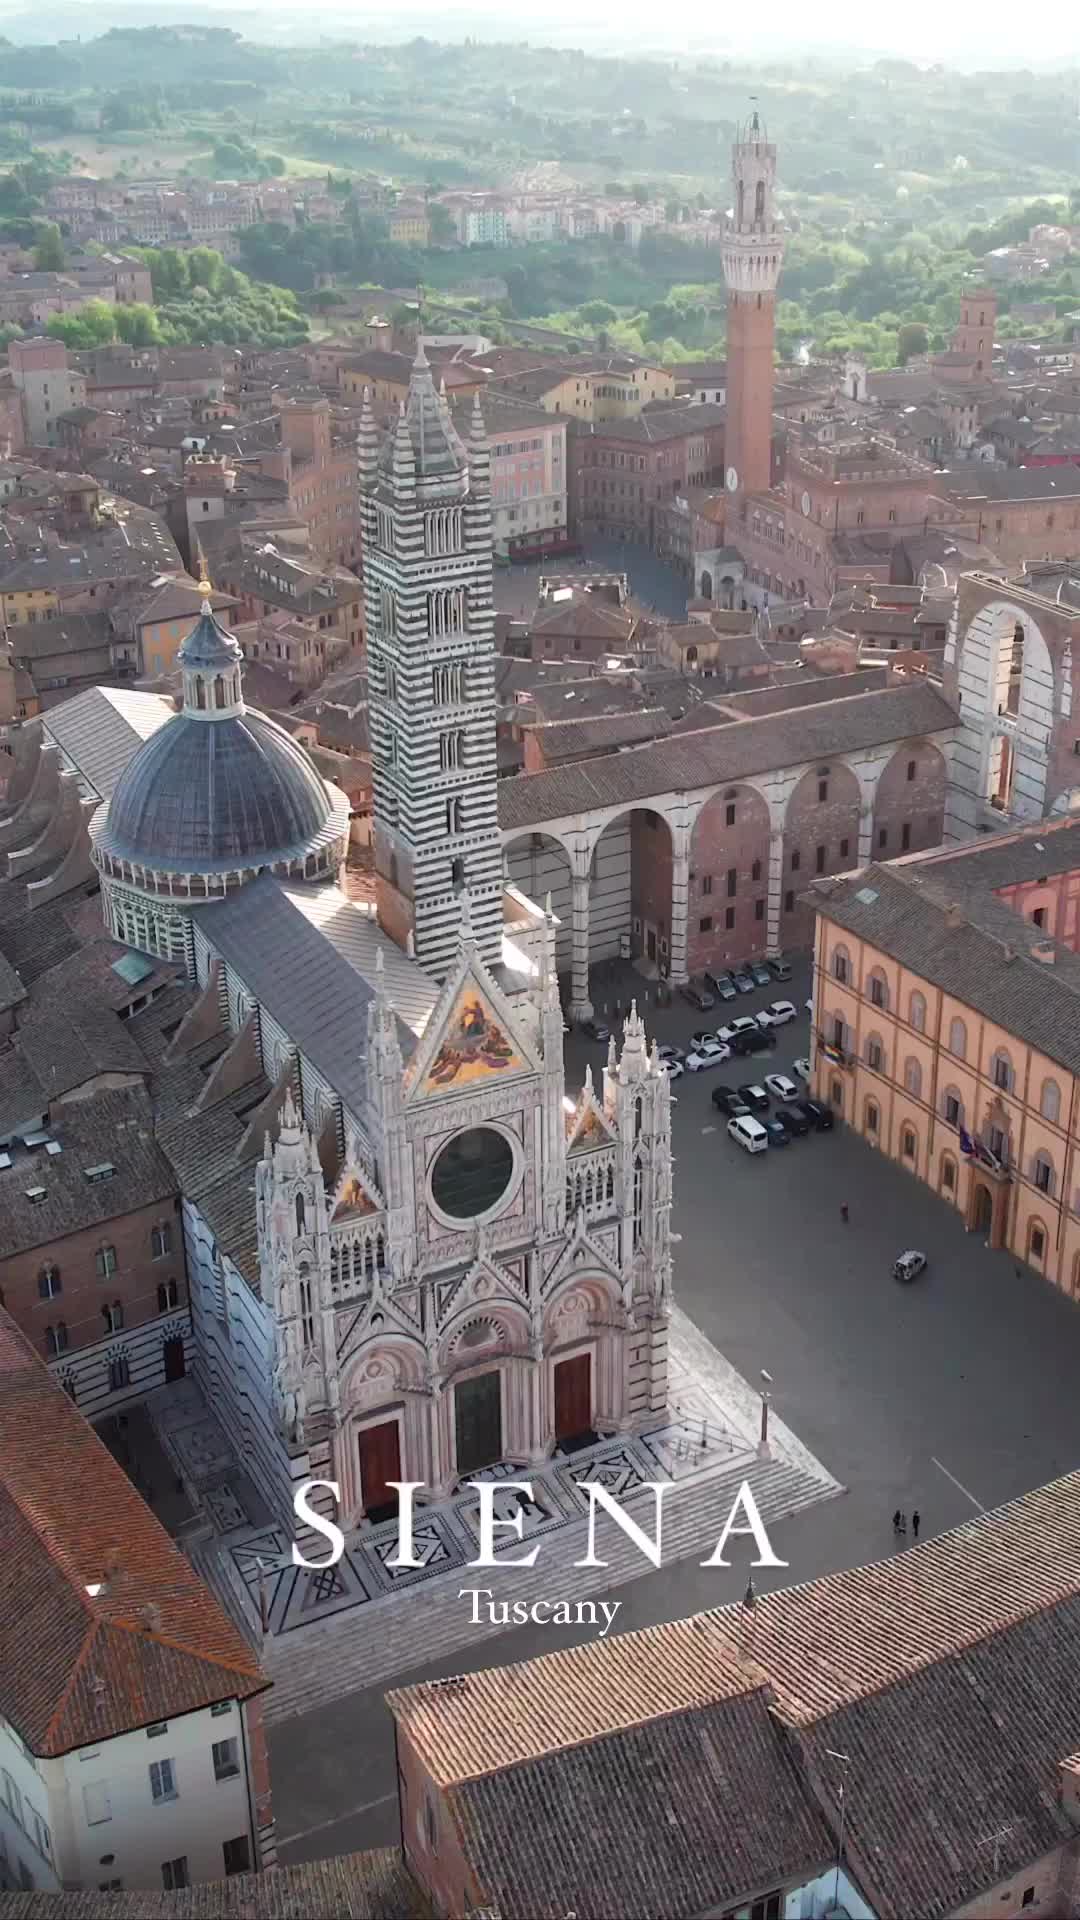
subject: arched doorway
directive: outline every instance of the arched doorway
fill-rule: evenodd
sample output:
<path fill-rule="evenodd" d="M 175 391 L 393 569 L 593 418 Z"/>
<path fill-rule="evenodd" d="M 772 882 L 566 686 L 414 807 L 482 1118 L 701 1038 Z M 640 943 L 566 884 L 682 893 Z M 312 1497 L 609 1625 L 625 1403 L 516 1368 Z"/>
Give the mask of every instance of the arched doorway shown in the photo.
<path fill-rule="evenodd" d="M 711 600 L 713 595 L 713 587 L 712 574 L 707 570 L 703 570 L 701 574 L 700 583 L 700 597 L 707 600 Z"/>
<path fill-rule="evenodd" d="M 993 1197 L 989 1188 L 983 1181 L 977 1181 L 974 1190 L 971 1220 L 971 1231 L 990 1234 L 993 1216 Z"/>

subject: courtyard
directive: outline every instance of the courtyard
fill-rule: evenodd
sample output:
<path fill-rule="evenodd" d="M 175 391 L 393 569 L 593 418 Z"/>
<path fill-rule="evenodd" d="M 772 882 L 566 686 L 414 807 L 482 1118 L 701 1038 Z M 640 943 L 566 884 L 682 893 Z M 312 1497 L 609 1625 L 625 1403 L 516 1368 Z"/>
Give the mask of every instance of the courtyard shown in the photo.
<path fill-rule="evenodd" d="M 770 1524 L 770 1538 L 788 1567 L 754 1574 L 759 1588 L 802 1580 L 894 1552 L 893 1511 L 921 1512 L 923 1537 L 945 1530 L 1077 1465 L 1076 1380 L 1080 1356 L 1080 1318 L 1074 1305 L 1006 1256 L 990 1253 L 932 1193 L 841 1128 L 750 1158 L 731 1144 L 710 1098 L 713 1086 L 755 1080 L 809 1052 L 809 962 L 802 960 L 792 981 L 703 1016 L 678 996 L 667 1008 L 646 1007 L 650 1036 L 684 1046 L 693 1030 L 787 996 L 801 1009 L 798 1021 L 780 1030 L 775 1054 L 680 1078 L 674 1122 L 677 1296 L 689 1319 L 749 1383 L 770 1372 L 775 1412 L 846 1492 Z M 340 1698 L 272 1725 L 271 1748 L 282 1858 L 286 1861 L 395 1841 L 397 1832 L 393 1745 L 380 1685 L 353 1691 L 343 1674 Z M 638 1559 L 636 1575 L 604 1590 L 622 1603 L 613 1632 L 631 1629 L 742 1597 L 752 1545 L 733 1545 L 731 1570 L 703 1568 L 698 1554 L 653 1571 Z M 413 1640 L 415 1660 L 394 1684 L 534 1656 L 589 1633 L 528 1626 L 432 1661 L 403 1613 L 399 1628 Z M 911 1288 L 897 1286 L 889 1271 L 897 1252 L 914 1244 L 929 1254 L 928 1272 Z M 569 1080 L 589 1062 L 600 1069 L 606 1049 L 575 1032 L 567 1038 Z M 597 1003 L 629 998 L 633 980 L 606 970 L 593 991 Z"/>

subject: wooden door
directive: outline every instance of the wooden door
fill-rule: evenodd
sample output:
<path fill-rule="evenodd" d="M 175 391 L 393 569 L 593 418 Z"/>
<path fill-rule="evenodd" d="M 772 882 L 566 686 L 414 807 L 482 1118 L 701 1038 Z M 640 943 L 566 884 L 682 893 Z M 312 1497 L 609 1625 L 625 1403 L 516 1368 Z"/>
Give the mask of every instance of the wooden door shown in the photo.
<path fill-rule="evenodd" d="M 396 1490 L 387 1483 L 401 1479 L 399 1427 L 397 1421 L 391 1420 L 359 1431 L 357 1437 L 359 1457 L 361 1502 L 368 1519 L 389 1517 L 397 1513 L 399 1496 Z"/>
<path fill-rule="evenodd" d="M 498 1370 L 461 1381 L 454 1389 L 457 1472 L 464 1475 L 500 1461 L 502 1455 L 501 1406 L 501 1380 Z"/>
<path fill-rule="evenodd" d="M 557 1362 L 554 1369 L 554 1395 L 555 1431 L 557 1440 L 572 1439 L 591 1431 L 592 1424 L 591 1354 L 585 1353 Z"/>
<path fill-rule="evenodd" d="M 180 1336 L 171 1336 L 165 1340 L 163 1349 L 164 1367 L 164 1376 L 167 1383 L 183 1378 L 186 1372 L 186 1365 L 183 1340 Z"/>

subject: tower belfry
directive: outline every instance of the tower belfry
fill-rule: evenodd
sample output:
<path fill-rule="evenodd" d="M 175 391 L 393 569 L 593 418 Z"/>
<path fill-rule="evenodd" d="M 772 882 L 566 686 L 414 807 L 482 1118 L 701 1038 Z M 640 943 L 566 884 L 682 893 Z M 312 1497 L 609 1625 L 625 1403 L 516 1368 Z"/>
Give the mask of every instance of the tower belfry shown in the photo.
<path fill-rule="evenodd" d="M 734 200 L 726 221 L 722 252 L 723 273 L 728 293 L 725 477 L 728 494 L 740 497 L 767 489 L 770 485 L 776 291 L 782 263 L 784 236 L 777 224 L 775 205 L 776 152 L 756 111 L 740 130 L 732 150 Z"/>
<path fill-rule="evenodd" d="M 488 966 L 501 959 L 502 858 L 498 830 L 489 452 L 477 401 L 465 443 L 456 431 L 444 393 L 437 390 L 421 344 L 413 366 L 407 400 L 381 448 L 366 394 L 358 439 L 363 540 L 378 912 L 386 932 L 441 978 L 456 960 L 461 895 L 467 889 L 478 950 Z"/>

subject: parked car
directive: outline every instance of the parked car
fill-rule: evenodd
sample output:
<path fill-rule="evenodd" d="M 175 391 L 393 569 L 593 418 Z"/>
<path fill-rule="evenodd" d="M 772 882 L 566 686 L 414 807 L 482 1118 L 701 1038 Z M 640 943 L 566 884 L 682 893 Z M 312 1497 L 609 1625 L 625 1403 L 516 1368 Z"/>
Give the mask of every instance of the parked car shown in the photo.
<path fill-rule="evenodd" d="M 737 1056 L 744 1056 L 760 1054 L 774 1050 L 776 1046 L 776 1035 L 772 1031 L 759 1028 L 755 1026 L 753 1030 L 740 1033 L 732 1044 L 732 1051 Z"/>
<path fill-rule="evenodd" d="M 751 975 L 757 987 L 766 987 L 772 985 L 772 976 L 767 965 L 761 962 L 755 962 L 746 969 Z"/>
<path fill-rule="evenodd" d="M 751 974 L 746 970 L 741 968 L 733 971 L 732 977 L 738 992 L 743 994 L 752 993 L 755 989 L 755 983 Z"/>
<path fill-rule="evenodd" d="M 762 1124 L 751 1115 L 747 1114 L 730 1118 L 727 1125 L 727 1134 L 747 1152 L 754 1154 L 767 1150 L 769 1143 L 768 1136 Z"/>
<path fill-rule="evenodd" d="M 777 1109 L 776 1117 L 782 1120 L 791 1135 L 799 1137 L 804 1137 L 809 1133 L 811 1124 L 801 1109 L 800 1103 L 793 1105 L 785 1105 Z"/>
<path fill-rule="evenodd" d="M 903 1284 L 909 1284 L 921 1275 L 926 1269 L 928 1263 L 926 1254 L 919 1250 L 907 1250 L 899 1256 L 892 1266 L 893 1277 Z"/>
<path fill-rule="evenodd" d="M 715 1005 L 715 1000 L 705 983 L 704 979 L 699 976 L 694 976 L 681 987 L 682 996 L 700 1011 L 710 1011 Z"/>
<path fill-rule="evenodd" d="M 590 1019 L 583 1023 L 583 1031 L 587 1037 L 597 1042 L 605 1043 L 611 1039 L 611 1028 L 602 1021 L 595 1019 Z"/>
<path fill-rule="evenodd" d="M 757 1032 L 757 1023 L 753 1016 L 739 1016 L 730 1023 L 718 1029 L 715 1037 L 725 1044 L 733 1045 L 740 1034 Z"/>
<path fill-rule="evenodd" d="M 806 1085 L 810 1084 L 812 1073 L 811 1063 L 808 1057 L 799 1057 L 794 1061 L 792 1070 L 795 1078 Z"/>
<path fill-rule="evenodd" d="M 714 973 L 707 970 L 704 976 L 706 984 L 719 1000 L 728 1001 L 736 998 L 737 990 L 730 974 L 726 972 Z"/>
<path fill-rule="evenodd" d="M 749 1109 L 760 1112 L 769 1110 L 769 1096 L 764 1086 L 758 1083 L 744 1083 L 737 1088 L 739 1095 Z"/>
<path fill-rule="evenodd" d="M 803 1098 L 791 1104 L 792 1110 L 801 1113 L 811 1127 L 818 1131 L 833 1130 L 834 1118 L 831 1108 L 812 1099 Z"/>
<path fill-rule="evenodd" d="M 770 959 L 767 963 L 774 979 L 781 982 L 789 981 L 792 977 L 792 967 L 781 955 Z"/>
<path fill-rule="evenodd" d="M 685 1059 L 685 1050 L 675 1045 L 669 1044 L 660 1044 L 657 1049 L 658 1056 L 661 1062 L 669 1065 L 674 1062 L 682 1063 Z M 703 1035 L 702 1037 L 712 1037 Z"/>
<path fill-rule="evenodd" d="M 685 1073 L 684 1061 L 677 1059 L 661 1060 L 661 1065 L 666 1068 L 670 1082 L 680 1078 Z"/>
<path fill-rule="evenodd" d="M 777 1001 L 770 1004 L 758 1013 L 757 1018 L 759 1025 L 764 1028 L 778 1027 L 796 1019 L 797 1011 L 793 1003 L 789 1001 Z"/>
<path fill-rule="evenodd" d="M 777 1100 L 788 1101 L 798 1097 L 798 1088 L 792 1080 L 783 1074 L 774 1073 L 766 1076 L 764 1084 Z"/>
<path fill-rule="evenodd" d="M 785 1146 L 790 1143 L 791 1135 L 781 1115 L 769 1115 L 762 1118 L 761 1123 L 765 1130 L 770 1146 Z"/>
<path fill-rule="evenodd" d="M 714 1087 L 711 1097 L 713 1105 L 728 1118 L 749 1114 L 749 1109 L 736 1090 L 726 1087 Z"/>
<path fill-rule="evenodd" d="M 688 1054 L 685 1060 L 685 1069 L 689 1072 L 695 1072 L 724 1063 L 731 1057 L 729 1048 L 716 1040 L 711 1038 L 701 1047 Z"/>
<path fill-rule="evenodd" d="M 695 1051 L 714 1040 L 719 1039 L 723 1042 L 723 1033 L 718 1033 L 711 1028 L 695 1030 L 691 1036 L 690 1046 L 686 1051 Z"/>

